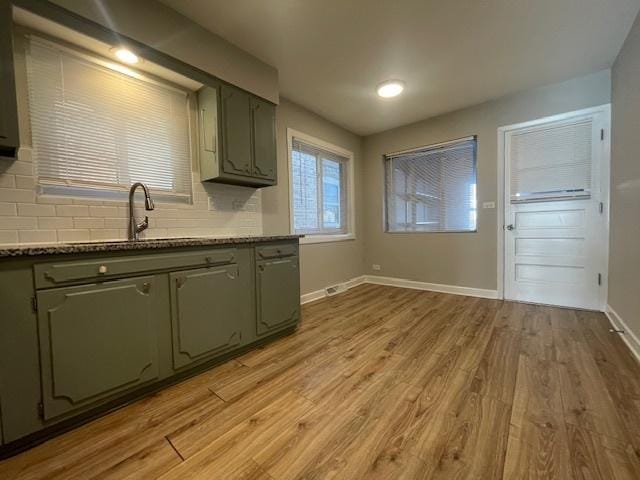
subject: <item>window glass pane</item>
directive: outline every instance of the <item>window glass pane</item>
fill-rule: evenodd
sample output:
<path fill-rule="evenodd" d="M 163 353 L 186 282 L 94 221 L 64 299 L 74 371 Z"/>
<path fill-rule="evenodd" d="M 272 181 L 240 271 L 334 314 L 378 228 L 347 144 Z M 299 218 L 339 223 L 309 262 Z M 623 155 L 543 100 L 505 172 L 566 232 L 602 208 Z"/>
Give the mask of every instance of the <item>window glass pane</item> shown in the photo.
<path fill-rule="evenodd" d="M 418 151 L 386 157 L 386 199 L 387 231 L 396 232 L 410 231 L 423 232 L 459 231 L 474 231 L 476 226 L 476 148 L 475 139 L 457 142 L 434 148 L 426 147 Z"/>
<path fill-rule="evenodd" d="M 316 156 L 300 151 L 293 150 L 292 155 L 293 183 L 294 211 L 294 226 L 296 231 L 310 231 L 319 229 L 318 220 L 317 162 Z"/>
<path fill-rule="evenodd" d="M 340 162 L 324 159 L 322 161 L 323 174 L 322 178 L 323 186 L 323 225 L 325 229 L 340 229 L 342 224 L 341 205 L 341 167 Z"/>
<path fill-rule="evenodd" d="M 324 234 L 336 234 L 347 233 L 348 229 L 347 208 L 348 197 L 346 188 L 348 159 L 344 157 L 294 138 L 292 146 L 291 160 L 293 183 L 293 205 L 294 227 L 295 232 L 309 235 Z"/>

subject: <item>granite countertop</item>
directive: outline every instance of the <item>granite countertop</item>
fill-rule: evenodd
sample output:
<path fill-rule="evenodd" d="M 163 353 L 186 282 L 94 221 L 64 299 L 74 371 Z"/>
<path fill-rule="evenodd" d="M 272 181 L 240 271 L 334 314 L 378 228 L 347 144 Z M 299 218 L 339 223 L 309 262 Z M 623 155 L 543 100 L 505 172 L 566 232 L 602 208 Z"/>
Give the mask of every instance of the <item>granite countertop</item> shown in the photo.
<path fill-rule="evenodd" d="M 258 243 L 286 240 L 299 239 L 305 235 L 289 235 L 257 236 L 231 237 L 199 237 L 177 238 L 148 239 L 137 241 L 104 241 L 34 245 L 0 246 L 0 258 L 85 253 L 155 249 L 162 249 L 184 247 L 214 246 L 218 245 Z"/>

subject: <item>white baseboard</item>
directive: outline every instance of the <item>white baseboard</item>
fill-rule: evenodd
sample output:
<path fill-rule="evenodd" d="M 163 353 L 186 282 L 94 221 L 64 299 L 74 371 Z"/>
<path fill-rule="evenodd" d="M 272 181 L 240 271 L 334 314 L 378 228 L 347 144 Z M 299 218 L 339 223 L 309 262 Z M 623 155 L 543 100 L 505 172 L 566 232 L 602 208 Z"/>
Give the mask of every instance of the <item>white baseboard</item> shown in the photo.
<path fill-rule="evenodd" d="M 301 295 L 301 304 L 304 304 L 321 299 L 329 296 L 326 291 L 326 289 L 321 289 Z M 347 281 L 340 284 L 341 288 L 342 286 L 340 293 L 359 285 L 364 283 L 365 276 L 360 276 Z"/>
<path fill-rule="evenodd" d="M 639 362 L 640 362 L 640 340 L 610 305 L 606 305 L 605 314 L 613 327 L 617 330 L 622 330 L 625 332 L 619 335 L 625 343 Z"/>
<path fill-rule="evenodd" d="M 391 286 L 414 289 L 452 294 L 492 299 L 499 299 L 497 290 L 480 289 L 476 288 L 430 283 L 401 279 L 396 278 L 371 275 L 365 276 L 365 283 L 369 283 L 381 285 Z"/>
<path fill-rule="evenodd" d="M 437 284 L 387 277 L 371 275 L 364 275 L 350 280 L 341 284 L 342 290 L 340 291 L 345 291 L 356 286 L 366 283 L 429 291 L 493 299 L 499 298 L 497 290 L 489 290 L 449 285 Z M 326 289 L 322 289 L 307 293 L 301 296 L 301 304 L 307 303 L 327 297 Z"/>

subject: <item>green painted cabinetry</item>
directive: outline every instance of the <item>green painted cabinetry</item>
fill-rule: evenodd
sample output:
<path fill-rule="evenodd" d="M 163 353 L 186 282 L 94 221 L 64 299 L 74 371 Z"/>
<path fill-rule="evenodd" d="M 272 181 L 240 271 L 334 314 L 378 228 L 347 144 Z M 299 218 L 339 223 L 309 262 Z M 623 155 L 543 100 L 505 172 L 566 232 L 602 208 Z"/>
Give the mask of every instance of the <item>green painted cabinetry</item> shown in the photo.
<path fill-rule="evenodd" d="M 200 117 L 200 162 L 201 180 L 258 187 L 271 186 L 277 183 L 276 135 L 275 128 L 275 105 L 270 103 L 233 86 L 221 83 L 218 87 L 204 86 L 198 93 L 198 98 Z"/>
<path fill-rule="evenodd" d="M 274 255 L 270 260 L 257 260 L 256 281 L 256 333 L 260 336 L 268 334 L 296 324 L 300 318 L 300 297 L 298 256 L 280 256 Z"/>
<path fill-rule="evenodd" d="M 285 241 L 216 246 L 121 252 L 107 252 L 0 259 L 0 438 L 8 446 L 42 435 L 50 435 L 59 429 L 87 418 L 244 351 L 254 344 L 291 331 L 300 319 L 300 294 L 297 238 Z"/>
<path fill-rule="evenodd" d="M 43 418 L 47 420 L 119 392 L 141 385 L 158 378 L 158 350 L 156 326 L 152 318 L 152 309 L 154 277 L 137 277 L 139 278 L 42 291 L 37 294 L 43 403 Z"/>
<path fill-rule="evenodd" d="M 253 163 L 252 176 L 276 183 L 277 178 L 276 138 L 275 123 L 275 105 L 256 97 L 251 97 L 251 104 L 252 123 L 253 143 Z"/>
<path fill-rule="evenodd" d="M 13 58 L 12 18 L 11 3 L 9 0 L 0 0 L 0 156 L 5 156 L 14 157 L 19 145 L 18 136 L 18 123 Z"/>
<path fill-rule="evenodd" d="M 232 264 L 222 266 L 171 273 L 170 278 L 173 364 L 176 369 L 180 369 L 193 363 L 205 360 L 239 346 L 250 335 L 252 318 L 252 292 L 251 283 L 246 271 L 242 274 L 239 265 Z"/>

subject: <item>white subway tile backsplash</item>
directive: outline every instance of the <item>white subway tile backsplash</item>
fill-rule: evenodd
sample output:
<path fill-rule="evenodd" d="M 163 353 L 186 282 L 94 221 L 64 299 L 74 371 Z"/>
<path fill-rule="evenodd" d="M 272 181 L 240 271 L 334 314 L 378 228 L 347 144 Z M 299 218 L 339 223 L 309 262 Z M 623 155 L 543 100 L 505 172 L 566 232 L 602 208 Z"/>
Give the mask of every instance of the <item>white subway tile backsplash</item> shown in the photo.
<path fill-rule="evenodd" d="M 0 230 L 20 230 L 24 229 L 29 230 L 33 230 L 37 229 L 37 219 L 30 217 L 18 217 L 6 216 L 4 217 L 0 217 Z"/>
<path fill-rule="evenodd" d="M 16 187 L 15 180 L 15 176 L 10 174 L 0 174 L 0 188 L 14 188 Z"/>
<path fill-rule="evenodd" d="M 105 206 L 89 206 L 89 215 L 92 217 L 114 217 L 118 215 L 118 208 L 110 206 L 109 207 Z"/>
<path fill-rule="evenodd" d="M 73 225 L 75 229 L 96 229 L 105 228 L 104 219 L 100 218 L 96 218 L 88 217 L 85 218 L 81 217 L 74 217 L 73 220 Z"/>
<path fill-rule="evenodd" d="M 56 208 L 57 216 L 82 217 L 89 217 L 89 207 L 82 205 L 57 205 Z"/>
<path fill-rule="evenodd" d="M 0 202 L 31 203 L 35 203 L 35 191 L 9 188 L 0 188 Z"/>
<path fill-rule="evenodd" d="M 35 177 L 30 176 L 15 175 L 15 187 L 19 189 L 27 189 L 31 190 L 36 188 Z"/>
<path fill-rule="evenodd" d="M 118 229 L 90 229 L 90 236 L 91 240 L 117 240 L 122 238 Z"/>
<path fill-rule="evenodd" d="M 56 216 L 56 209 L 54 205 L 32 204 L 25 204 L 19 203 L 17 206 L 17 211 L 18 216 L 27 217 L 37 216 L 38 217 L 43 217 L 47 216 L 50 217 Z"/>
<path fill-rule="evenodd" d="M 34 164 L 30 162 L 31 149 L 20 149 L 18 161 L 0 159 L 0 244 L 74 242 L 108 240 L 119 240 L 127 238 L 129 208 L 127 201 L 74 198 L 70 197 L 37 194 L 37 179 L 34 174 Z M 155 202 L 156 208 L 150 212 L 144 211 L 141 198 L 137 198 L 135 214 L 138 221 L 145 215 L 149 216 L 150 228 L 142 233 L 142 238 L 209 236 L 255 235 L 262 234 L 261 195 L 260 190 L 217 184 L 199 184 L 198 175 L 194 174 L 193 204 Z"/>
<path fill-rule="evenodd" d="M 17 215 L 17 209 L 16 204 L 12 203 L 0 203 L 0 216 L 13 216 Z"/>
<path fill-rule="evenodd" d="M 0 230 L 0 245 L 5 244 L 14 244 L 18 243 L 18 231 L 16 230 Z"/>
<path fill-rule="evenodd" d="M 30 244 L 41 243 L 55 243 L 57 240 L 57 234 L 56 230 L 20 230 L 18 233 L 20 243 Z"/>
<path fill-rule="evenodd" d="M 38 219 L 38 228 L 47 230 L 51 229 L 52 230 L 69 229 L 73 229 L 74 225 L 73 226 L 74 219 L 71 217 L 42 217 Z"/>
<path fill-rule="evenodd" d="M 91 241 L 89 230 L 81 229 L 62 229 L 57 231 L 58 235 L 58 242 L 72 242 Z"/>
<path fill-rule="evenodd" d="M 34 175 L 34 170 L 33 163 L 29 162 L 19 161 L 20 160 L 14 161 L 3 159 L 0 163 L 0 170 L 4 173 L 16 175 L 23 175 L 30 176 Z"/>
<path fill-rule="evenodd" d="M 124 229 L 128 228 L 128 223 L 129 223 L 127 218 L 105 218 L 104 220 L 103 218 L 104 224 L 104 228 L 111 229 L 115 228 L 120 229 Z"/>

